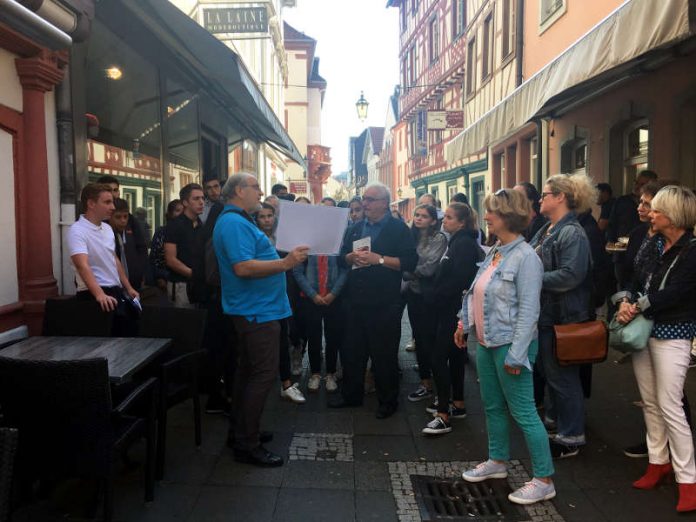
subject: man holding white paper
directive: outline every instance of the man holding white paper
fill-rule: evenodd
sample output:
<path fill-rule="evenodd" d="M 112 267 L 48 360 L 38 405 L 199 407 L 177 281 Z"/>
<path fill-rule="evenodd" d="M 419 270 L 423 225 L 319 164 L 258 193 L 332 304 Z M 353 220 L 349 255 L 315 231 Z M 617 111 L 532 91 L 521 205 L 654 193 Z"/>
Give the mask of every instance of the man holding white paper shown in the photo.
<path fill-rule="evenodd" d="M 379 405 L 376 416 L 381 419 L 389 417 L 396 411 L 398 404 L 399 379 L 398 370 L 398 353 L 402 310 L 400 292 L 402 271 L 413 271 L 417 263 L 416 245 L 408 227 L 402 222 L 392 217 L 389 212 L 390 194 L 386 186 L 374 182 L 366 187 L 363 199 L 365 219 L 350 227 L 344 239 L 339 261 L 354 269 L 349 272 L 347 285 L 348 315 L 347 337 L 341 352 L 344 374 L 341 397 L 329 402 L 329 407 L 342 408 L 362 405 L 364 393 L 364 377 L 367 358 L 371 358 Z"/>

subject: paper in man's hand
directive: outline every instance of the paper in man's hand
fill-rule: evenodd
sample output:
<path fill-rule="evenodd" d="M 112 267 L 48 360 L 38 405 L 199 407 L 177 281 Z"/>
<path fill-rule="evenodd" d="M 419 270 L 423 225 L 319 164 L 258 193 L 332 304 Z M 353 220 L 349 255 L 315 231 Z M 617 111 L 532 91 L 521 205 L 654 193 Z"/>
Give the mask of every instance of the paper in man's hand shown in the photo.
<path fill-rule="evenodd" d="M 348 222 L 349 209 L 316 205 L 309 205 L 280 200 L 279 208 L 279 218 L 276 233 L 276 249 L 288 252 L 299 246 L 309 246 L 309 255 L 338 255 Z"/>

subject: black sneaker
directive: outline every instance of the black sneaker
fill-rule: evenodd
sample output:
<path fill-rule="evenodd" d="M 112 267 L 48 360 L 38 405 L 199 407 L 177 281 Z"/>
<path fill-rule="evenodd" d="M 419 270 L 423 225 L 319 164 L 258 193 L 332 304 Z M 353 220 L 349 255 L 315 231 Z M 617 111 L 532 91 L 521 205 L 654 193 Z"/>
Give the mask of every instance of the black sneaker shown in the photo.
<path fill-rule="evenodd" d="M 432 390 L 428 390 L 424 385 L 420 385 L 416 390 L 408 395 L 408 400 L 412 402 L 417 402 L 428 398 L 432 396 L 433 394 Z"/>
<path fill-rule="evenodd" d="M 639 444 L 625 448 L 623 451 L 626 456 L 632 458 L 643 458 L 648 456 L 647 444 L 644 442 Z"/>
<path fill-rule="evenodd" d="M 425 428 L 422 429 L 422 433 L 428 435 L 439 435 L 449 433 L 453 430 L 450 423 L 439 416 L 436 416 L 433 420 L 428 423 Z"/>
<path fill-rule="evenodd" d="M 229 414 L 230 410 L 230 404 L 225 398 L 220 395 L 210 395 L 206 403 L 205 410 L 205 414 Z"/>
<path fill-rule="evenodd" d="M 568 445 L 559 443 L 552 440 L 550 442 L 550 447 L 552 458 L 557 459 L 562 459 L 574 457 L 578 455 L 580 451 L 579 446 L 575 445 Z"/>
<path fill-rule="evenodd" d="M 424 409 L 428 413 L 434 414 L 437 413 L 438 403 L 437 397 L 433 402 Z"/>
<path fill-rule="evenodd" d="M 450 419 L 461 419 L 466 418 L 467 414 L 466 408 L 458 408 L 451 404 L 450 405 L 448 415 Z M 437 412 L 436 409 L 432 416 L 437 416 Z"/>

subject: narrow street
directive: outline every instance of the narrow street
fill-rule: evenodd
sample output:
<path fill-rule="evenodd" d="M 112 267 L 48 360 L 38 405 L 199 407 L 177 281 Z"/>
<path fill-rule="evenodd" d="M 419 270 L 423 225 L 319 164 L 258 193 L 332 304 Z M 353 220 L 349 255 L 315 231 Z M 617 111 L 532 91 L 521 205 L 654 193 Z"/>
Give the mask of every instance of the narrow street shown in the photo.
<path fill-rule="evenodd" d="M 405 397 L 418 380 L 411 368 L 416 357 L 403 349 L 407 341 L 408 323 L 404 322 L 400 357 L 403 370 L 400 411 L 388 420 L 375 420 L 376 399 L 368 395 L 364 407 L 340 411 L 327 410 L 325 391 L 309 396 L 306 405 L 292 405 L 273 394 L 266 409 L 264 427 L 274 431 L 274 440 L 267 446 L 287 459 L 282 468 L 264 469 L 236 463 L 224 445 L 228 418 L 208 415 L 204 418 L 203 446 L 197 450 L 193 443 L 192 411 L 190 402 L 172 411 L 169 424 L 166 477 L 158 486 L 154 503 L 146 507 L 142 502 L 141 470 L 120 474 L 117 482 L 115 519 L 122 522 L 187 520 L 191 522 L 250 521 L 421 521 L 409 475 L 427 475 L 458 478 L 463 467 L 486 457 L 485 423 L 473 366 L 467 368 L 466 392 L 468 417 L 455 423 L 453 433 L 437 438 L 425 438 L 420 432 L 428 418 L 424 412 L 425 402 L 409 403 Z M 588 402 L 588 445 L 578 457 L 555 463 L 557 499 L 519 511 L 517 520 L 587 522 L 696 520 L 696 515 L 676 516 L 676 488 L 672 483 L 651 491 L 634 490 L 630 484 L 643 472 L 648 460 L 626 458 L 620 449 L 637 442 L 642 435 L 641 410 L 632 404 L 639 399 L 630 363 L 617 364 L 618 354 L 612 353 L 606 362 L 595 367 L 593 396 Z M 516 428 L 511 447 L 514 461 L 508 480 L 513 488 L 527 479 L 530 467 L 521 433 Z M 687 381 L 690 397 L 696 394 L 694 380 Z"/>

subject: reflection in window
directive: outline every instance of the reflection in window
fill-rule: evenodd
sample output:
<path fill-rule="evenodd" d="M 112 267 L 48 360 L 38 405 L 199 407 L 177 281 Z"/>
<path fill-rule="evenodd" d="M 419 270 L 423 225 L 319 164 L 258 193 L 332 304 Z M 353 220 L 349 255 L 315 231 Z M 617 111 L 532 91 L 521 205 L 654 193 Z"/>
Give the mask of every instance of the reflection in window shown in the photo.
<path fill-rule="evenodd" d="M 637 173 L 648 168 L 649 138 L 649 125 L 647 120 L 642 120 L 630 126 L 626 129 L 624 136 L 624 182 L 626 187 L 630 187 Z"/>
<path fill-rule="evenodd" d="M 200 183 L 199 170 L 199 143 L 197 95 L 178 82 L 168 78 L 166 82 L 167 90 L 166 96 L 168 157 L 169 163 L 168 180 L 169 184 L 165 193 L 166 203 L 178 197 L 180 189 L 190 183 Z"/>
<path fill-rule="evenodd" d="M 493 67 L 493 44 L 494 40 L 493 23 L 493 13 L 491 12 L 484 21 L 483 26 L 483 37 L 482 60 L 482 79 L 485 79 L 491 75 Z"/>

